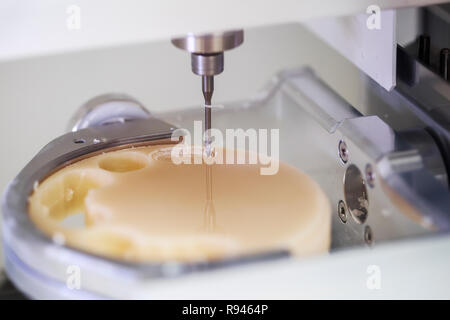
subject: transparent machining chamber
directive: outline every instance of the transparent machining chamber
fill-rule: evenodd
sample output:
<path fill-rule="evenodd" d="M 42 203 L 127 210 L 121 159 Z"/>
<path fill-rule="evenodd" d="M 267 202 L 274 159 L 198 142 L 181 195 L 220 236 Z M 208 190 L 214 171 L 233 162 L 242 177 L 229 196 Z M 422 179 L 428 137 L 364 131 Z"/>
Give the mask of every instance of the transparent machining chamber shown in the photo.
<path fill-rule="evenodd" d="M 328 197 L 332 210 L 332 232 L 331 255 L 325 259 L 332 259 L 335 252 L 345 248 L 358 247 L 369 248 L 383 242 L 432 234 L 449 228 L 448 210 L 449 206 L 448 191 L 428 168 L 421 154 L 376 116 L 363 116 L 329 88 L 308 69 L 284 71 L 276 76 L 256 98 L 241 102 L 226 103 L 223 108 L 213 108 L 213 127 L 222 130 L 233 128 L 279 129 L 280 141 L 279 147 L 280 159 L 300 169 L 316 180 Z M 203 108 L 196 107 L 176 112 L 160 114 L 148 118 L 139 112 L 130 117 L 141 119 L 97 126 L 89 126 L 56 139 L 44 148 L 11 183 L 4 198 L 3 205 L 4 220 L 3 227 L 6 267 L 9 276 L 18 287 L 29 296 L 35 298 L 152 298 L 155 294 L 152 283 L 185 276 L 193 272 L 207 272 L 213 269 L 236 268 L 244 264 L 261 264 L 273 260 L 292 259 L 288 252 L 281 251 L 211 263 L 187 264 L 171 262 L 160 264 L 137 264 L 114 261 L 74 250 L 42 235 L 30 222 L 26 210 L 26 201 L 33 187 L 33 181 L 39 181 L 64 163 L 97 152 L 122 145 L 143 145 L 150 140 L 168 139 L 173 128 L 184 128 L 193 132 L 194 121 L 203 119 Z M 70 290 L 67 285 L 67 271 L 70 266 L 80 267 L 83 279 L 81 290 Z"/>

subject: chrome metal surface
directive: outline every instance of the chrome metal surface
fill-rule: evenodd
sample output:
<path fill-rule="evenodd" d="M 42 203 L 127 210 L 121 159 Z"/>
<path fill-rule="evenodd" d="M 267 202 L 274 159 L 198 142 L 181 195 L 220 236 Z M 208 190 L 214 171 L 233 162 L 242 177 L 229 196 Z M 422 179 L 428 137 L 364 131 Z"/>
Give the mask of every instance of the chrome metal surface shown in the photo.
<path fill-rule="evenodd" d="M 401 138 L 409 143 L 420 154 L 423 165 L 427 167 L 437 180 L 441 181 L 443 185 L 448 186 L 448 178 L 447 173 L 446 166 L 442 152 L 439 148 L 438 145 L 433 137 L 431 129 L 417 129 L 411 130 L 404 130 L 397 133 Z"/>
<path fill-rule="evenodd" d="M 197 75 L 204 76 L 212 76 L 217 75 L 223 72 L 224 66 L 224 53 L 218 53 L 216 54 L 205 55 L 201 54 L 191 54 L 191 65 L 193 73 Z"/>
<path fill-rule="evenodd" d="M 179 37 L 172 39 L 172 43 L 178 48 L 185 50 L 191 53 L 204 54 L 208 54 L 219 53 L 228 50 L 232 49 L 241 45 L 244 39 L 244 35 L 243 30 L 230 30 L 230 31 L 210 33 L 204 34 L 189 34 L 183 37 Z"/>
<path fill-rule="evenodd" d="M 88 101 L 78 109 L 69 121 L 68 130 L 75 131 L 89 127 L 99 126 L 111 123 L 128 121 L 136 119 L 145 119 L 151 117 L 150 113 L 140 102 L 128 95 L 124 94 L 104 94 L 93 98 Z"/>
<path fill-rule="evenodd" d="M 365 185 L 365 181 L 359 168 L 355 164 L 350 164 L 347 168 L 344 175 L 344 194 L 345 200 L 348 210 L 355 221 L 360 224 L 363 224 L 366 220 L 369 213 L 368 211 L 369 207 L 369 202 L 367 190 Z"/>

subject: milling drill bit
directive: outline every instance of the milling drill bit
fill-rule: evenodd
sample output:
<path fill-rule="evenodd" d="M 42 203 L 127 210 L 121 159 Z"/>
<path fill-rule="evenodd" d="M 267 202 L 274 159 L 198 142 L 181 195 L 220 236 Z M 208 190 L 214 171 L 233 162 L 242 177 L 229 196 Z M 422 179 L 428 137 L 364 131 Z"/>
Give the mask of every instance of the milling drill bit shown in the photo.
<path fill-rule="evenodd" d="M 211 103 L 214 87 L 214 76 L 202 76 L 202 90 L 205 101 L 205 122 L 204 126 L 205 134 L 205 148 L 207 156 L 211 156 L 211 146 L 210 148 L 211 140 L 210 130 L 211 128 Z"/>
<path fill-rule="evenodd" d="M 210 154 L 210 148 L 211 138 L 209 130 L 211 129 L 211 101 L 214 88 L 214 76 L 222 73 L 224 66 L 224 51 L 232 49 L 239 46 L 243 41 L 243 30 L 234 30 L 230 31 L 202 34 L 199 35 L 189 34 L 183 37 L 172 39 L 172 43 L 178 48 L 186 50 L 191 53 L 191 65 L 193 73 L 202 77 L 202 90 L 205 102 L 205 147 L 208 157 Z"/>

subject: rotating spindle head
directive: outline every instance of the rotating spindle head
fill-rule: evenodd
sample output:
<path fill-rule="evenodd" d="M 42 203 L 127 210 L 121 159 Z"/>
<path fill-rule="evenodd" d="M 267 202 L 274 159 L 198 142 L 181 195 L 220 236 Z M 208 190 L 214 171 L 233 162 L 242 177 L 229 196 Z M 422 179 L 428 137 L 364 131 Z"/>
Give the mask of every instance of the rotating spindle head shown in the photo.
<path fill-rule="evenodd" d="M 210 105 L 214 87 L 214 76 L 220 74 L 224 68 L 224 51 L 232 49 L 240 45 L 243 41 L 243 30 L 235 30 L 231 31 L 203 34 L 196 35 L 194 34 L 189 34 L 183 37 L 176 38 L 172 39 L 172 43 L 178 48 L 185 50 L 191 53 L 191 65 L 193 73 L 202 76 L 202 89 L 205 100 L 205 105 Z"/>

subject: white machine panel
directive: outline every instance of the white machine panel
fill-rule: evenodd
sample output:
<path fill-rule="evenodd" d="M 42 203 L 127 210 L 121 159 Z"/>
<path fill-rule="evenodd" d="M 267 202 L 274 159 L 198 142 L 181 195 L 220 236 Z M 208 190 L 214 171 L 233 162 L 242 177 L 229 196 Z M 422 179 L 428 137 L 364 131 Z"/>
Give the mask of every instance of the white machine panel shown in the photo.
<path fill-rule="evenodd" d="M 390 10 L 378 12 L 371 12 L 367 14 L 362 14 L 346 17 L 321 18 L 306 23 L 307 27 L 348 59 L 388 91 L 394 88 L 396 83 L 396 14 L 394 10 Z"/>
<path fill-rule="evenodd" d="M 196 33 L 288 23 L 294 23 L 322 17 L 333 17 L 363 13 L 373 4 L 374 0 L 318 0 L 229 0 L 225 1 L 213 0 L 130 0 L 126 1 L 116 0 L 1 0 L 0 5 L 0 61 L 39 55 L 43 55 L 95 48 L 167 39 L 173 36 L 182 35 L 188 32 Z M 375 3 L 382 9 L 389 9 L 421 6 L 445 2 L 445 0 L 379 0 Z"/>

